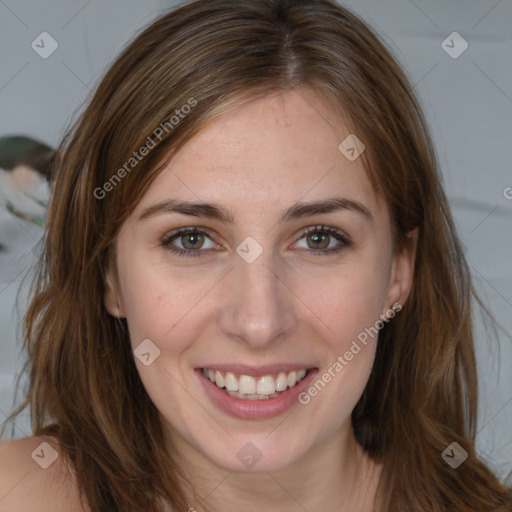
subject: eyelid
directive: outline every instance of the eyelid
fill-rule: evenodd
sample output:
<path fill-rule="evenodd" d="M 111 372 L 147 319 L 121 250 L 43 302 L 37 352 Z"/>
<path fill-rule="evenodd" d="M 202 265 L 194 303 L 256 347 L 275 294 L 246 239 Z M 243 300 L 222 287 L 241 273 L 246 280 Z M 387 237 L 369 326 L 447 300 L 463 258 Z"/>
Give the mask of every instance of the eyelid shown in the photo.
<path fill-rule="evenodd" d="M 346 243 L 350 243 L 351 241 L 350 237 L 341 230 L 337 228 L 331 226 L 321 225 L 314 225 L 302 229 L 294 240 L 297 241 L 303 238 L 306 234 L 324 231 L 334 237 L 338 236 L 343 239 Z"/>
<path fill-rule="evenodd" d="M 162 245 L 169 243 L 173 238 L 177 238 L 180 234 L 181 235 L 198 232 L 199 233 L 204 233 L 214 240 L 213 230 L 212 232 L 209 228 L 207 228 L 200 226 L 187 226 L 189 227 L 178 228 L 174 230 L 167 232 L 162 239 Z"/>

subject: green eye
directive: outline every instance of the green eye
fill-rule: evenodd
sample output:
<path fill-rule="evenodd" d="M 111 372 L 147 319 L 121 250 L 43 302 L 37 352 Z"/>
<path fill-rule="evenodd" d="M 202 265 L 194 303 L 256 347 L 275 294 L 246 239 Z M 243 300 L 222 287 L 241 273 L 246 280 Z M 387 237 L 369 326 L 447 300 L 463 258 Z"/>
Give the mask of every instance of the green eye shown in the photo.
<path fill-rule="evenodd" d="M 178 256 L 191 257 L 196 257 L 203 256 L 207 251 L 206 249 L 212 249 L 216 245 L 213 241 L 208 231 L 195 227 L 188 227 L 179 229 L 167 234 L 161 242 L 161 245 L 165 247 L 170 251 Z M 304 250 L 317 255 L 324 255 L 337 253 L 341 252 L 344 248 L 349 247 L 352 243 L 349 237 L 336 228 L 324 226 L 314 226 L 306 229 L 296 238 L 296 242 L 306 238 L 308 245 Z M 204 244 L 207 238 L 212 242 L 213 246 L 205 249 Z M 180 240 L 182 248 L 173 246 L 176 240 Z M 328 247 L 333 239 L 337 241 L 337 245 L 333 247 Z"/>

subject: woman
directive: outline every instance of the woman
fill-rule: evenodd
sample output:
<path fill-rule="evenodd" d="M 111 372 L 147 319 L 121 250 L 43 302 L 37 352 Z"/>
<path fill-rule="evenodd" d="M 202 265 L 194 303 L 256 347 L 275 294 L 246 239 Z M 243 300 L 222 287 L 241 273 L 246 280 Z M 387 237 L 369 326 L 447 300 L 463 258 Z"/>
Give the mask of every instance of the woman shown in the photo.
<path fill-rule="evenodd" d="M 26 404 L 31 406 L 34 437 L 4 445 L 3 456 L 22 479 L 10 482 L 7 496 L 21 511 L 43 486 L 53 510 L 216 510 L 511 511 L 512 495 L 476 456 L 474 446 L 477 387 L 470 307 L 473 287 L 442 187 L 427 126 L 409 82 L 377 36 L 353 14 L 331 1 L 210 0 L 190 3 L 157 19 L 127 47 L 102 80 L 81 118 L 60 147 L 43 256 L 32 301 L 25 320 L 30 386 Z"/>

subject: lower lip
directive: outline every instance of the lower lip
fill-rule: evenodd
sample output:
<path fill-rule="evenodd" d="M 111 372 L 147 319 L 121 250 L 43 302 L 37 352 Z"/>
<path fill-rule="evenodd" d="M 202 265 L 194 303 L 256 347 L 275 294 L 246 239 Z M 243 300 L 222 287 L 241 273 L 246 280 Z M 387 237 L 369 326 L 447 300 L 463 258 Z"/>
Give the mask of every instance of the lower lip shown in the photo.
<path fill-rule="evenodd" d="M 281 393 L 276 398 L 250 400 L 233 397 L 219 388 L 203 375 L 201 369 L 195 370 L 207 394 L 214 404 L 223 411 L 232 416 L 243 419 L 257 419 L 275 417 L 285 412 L 298 402 L 298 396 L 303 390 L 307 388 L 319 370 L 315 368 L 310 370 L 304 379 L 294 386 Z"/>

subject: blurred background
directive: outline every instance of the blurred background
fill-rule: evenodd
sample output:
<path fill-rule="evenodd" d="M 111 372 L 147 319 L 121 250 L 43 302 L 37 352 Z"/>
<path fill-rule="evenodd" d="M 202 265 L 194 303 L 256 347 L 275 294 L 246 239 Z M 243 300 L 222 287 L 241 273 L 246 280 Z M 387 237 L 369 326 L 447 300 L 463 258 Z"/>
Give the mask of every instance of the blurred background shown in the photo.
<path fill-rule="evenodd" d="M 410 78 L 424 108 L 436 146 L 447 192 L 478 291 L 506 332 L 512 333 L 512 2 L 506 0 L 352 0 L 339 2 L 357 13 L 378 32 L 394 53 Z M 21 345 L 20 319 L 26 307 L 27 287 L 31 269 L 38 254 L 49 190 L 45 165 L 66 130 L 111 62 L 128 41 L 154 18 L 180 2 L 157 0 L 45 0 L 0 0 L 0 192 L 0 423 L 22 399 L 25 380 L 21 378 L 19 392 L 15 397 L 15 380 L 24 361 Z M 512 472 L 512 341 L 501 332 L 498 345 L 476 309 L 477 357 L 480 381 L 480 403 L 477 443 L 479 453 L 503 480 Z M 25 412 L 16 422 L 10 434 L 14 439 L 31 435 L 29 414 Z"/>

